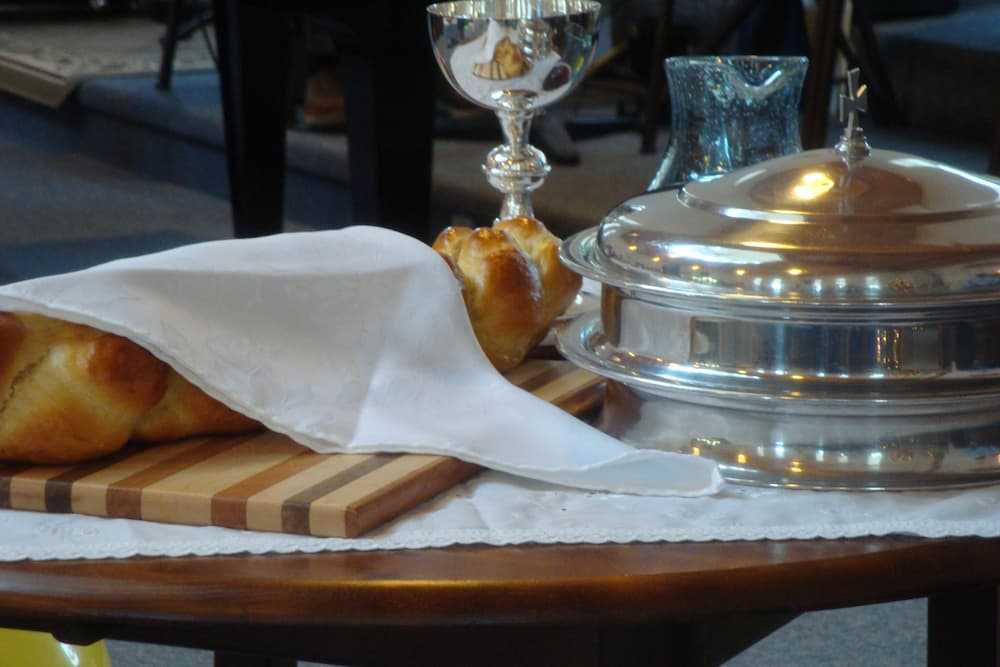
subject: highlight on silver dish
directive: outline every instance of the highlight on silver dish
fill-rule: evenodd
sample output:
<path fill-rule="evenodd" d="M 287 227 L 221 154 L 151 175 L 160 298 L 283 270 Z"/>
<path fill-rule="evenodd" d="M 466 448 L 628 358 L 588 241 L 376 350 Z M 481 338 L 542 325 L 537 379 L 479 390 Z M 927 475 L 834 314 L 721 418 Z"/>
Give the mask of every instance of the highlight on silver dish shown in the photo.
<path fill-rule="evenodd" d="M 610 212 L 600 225 L 565 241 L 562 259 L 578 273 L 603 284 L 601 311 L 580 317 L 560 332 L 559 347 L 568 358 L 610 380 L 601 427 L 633 444 L 712 457 L 729 481 L 803 488 L 891 489 L 960 486 L 1000 480 L 1000 236 L 1000 184 L 992 179 L 909 154 L 871 148 L 858 119 L 868 92 L 852 71 L 841 104 L 844 133 L 835 147 L 785 155 L 714 178 L 637 196 Z"/>

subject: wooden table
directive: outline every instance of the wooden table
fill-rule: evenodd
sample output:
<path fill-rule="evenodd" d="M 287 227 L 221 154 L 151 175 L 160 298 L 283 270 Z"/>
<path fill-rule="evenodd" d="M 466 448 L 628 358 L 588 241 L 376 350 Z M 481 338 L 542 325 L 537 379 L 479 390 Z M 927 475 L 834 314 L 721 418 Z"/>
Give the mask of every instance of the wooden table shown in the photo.
<path fill-rule="evenodd" d="M 715 665 L 804 611 L 929 596 L 929 664 L 997 664 L 997 584 L 1000 579 L 1000 540 L 882 538 L 830 541 L 695 543 L 609 546 L 456 547 L 436 550 L 103 561 L 0 563 L 0 625 L 52 631 L 63 640 L 81 644 L 107 637 L 217 650 L 216 665 L 294 665 L 293 658 L 367 665 Z"/>

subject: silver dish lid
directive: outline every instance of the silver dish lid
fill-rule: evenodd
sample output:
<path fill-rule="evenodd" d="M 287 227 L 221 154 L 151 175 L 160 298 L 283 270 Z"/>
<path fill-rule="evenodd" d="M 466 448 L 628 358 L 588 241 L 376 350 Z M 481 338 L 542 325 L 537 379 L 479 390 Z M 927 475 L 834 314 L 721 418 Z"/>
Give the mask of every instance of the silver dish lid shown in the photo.
<path fill-rule="evenodd" d="M 929 307 L 1000 301 L 1000 181 L 904 153 L 866 149 L 845 155 L 844 146 L 808 151 L 764 162 L 714 179 L 688 183 L 684 188 L 649 192 L 633 198 L 610 212 L 598 229 L 580 233 L 563 246 L 564 259 L 578 272 L 609 285 L 672 296 L 790 306 L 855 307 Z"/>
<path fill-rule="evenodd" d="M 726 479 L 748 483 L 817 488 L 911 488 L 959 486 L 1000 480 L 1000 200 L 999 182 L 914 156 L 871 149 L 857 121 L 866 90 L 849 71 L 847 95 L 841 96 L 842 116 L 850 114 L 842 139 L 833 149 L 810 151 L 770 161 L 713 180 L 641 195 L 611 212 L 601 225 L 564 242 L 562 255 L 573 268 L 604 283 L 600 313 L 584 314 L 559 329 L 556 343 L 566 358 L 609 379 L 600 427 L 629 443 L 715 458 Z"/>

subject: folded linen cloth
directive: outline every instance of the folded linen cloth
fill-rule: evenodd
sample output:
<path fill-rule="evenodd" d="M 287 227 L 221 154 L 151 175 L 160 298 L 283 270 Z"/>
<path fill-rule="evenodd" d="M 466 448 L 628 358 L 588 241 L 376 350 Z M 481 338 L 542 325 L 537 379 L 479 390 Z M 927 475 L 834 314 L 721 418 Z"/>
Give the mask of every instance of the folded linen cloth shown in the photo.
<path fill-rule="evenodd" d="M 211 242 L 109 263 L 75 273 L 46 277 L 0 287 L 0 309 L 33 312 L 85 324 L 130 338 L 166 362 L 208 395 L 319 452 L 409 452 L 447 455 L 517 475 L 580 488 L 647 495 L 701 495 L 716 492 L 722 481 L 713 463 L 696 457 L 633 449 L 508 383 L 489 363 L 475 340 L 456 279 L 434 250 L 414 239 L 378 227 L 354 227 L 339 231 L 287 234 L 257 239 Z"/>

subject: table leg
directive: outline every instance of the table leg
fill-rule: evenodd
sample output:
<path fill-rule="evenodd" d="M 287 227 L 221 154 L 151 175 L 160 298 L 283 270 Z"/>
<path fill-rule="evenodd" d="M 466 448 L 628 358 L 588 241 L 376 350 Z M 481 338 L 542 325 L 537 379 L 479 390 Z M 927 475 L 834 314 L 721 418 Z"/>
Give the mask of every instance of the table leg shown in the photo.
<path fill-rule="evenodd" d="M 178 27 L 180 22 L 180 15 L 184 0 L 174 0 L 168 3 L 165 35 L 161 39 L 161 60 L 157 84 L 157 88 L 161 90 L 170 90 L 177 42 Z"/>
<path fill-rule="evenodd" d="M 227 161 L 235 236 L 241 238 L 277 233 L 282 230 L 290 56 L 288 27 L 281 12 L 233 0 L 214 0 L 215 19 L 224 120 Z"/>
<path fill-rule="evenodd" d="M 998 630 L 998 591 L 995 586 L 968 589 L 961 589 L 929 597 L 927 659 L 928 667 L 936 667 L 948 665 L 1000 665 L 1000 634 Z"/>
<path fill-rule="evenodd" d="M 675 624 L 650 627 L 606 629 L 601 633 L 601 648 L 600 667 L 652 665 L 687 667 L 715 667 L 724 663 L 796 618 L 798 614 L 778 612 L 738 614 L 717 617 L 699 622 Z"/>
<path fill-rule="evenodd" d="M 216 651 L 214 655 L 214 667 L 296 667 L 297 661 L 293 659 L 250 655 L 246 654 Z"/>

